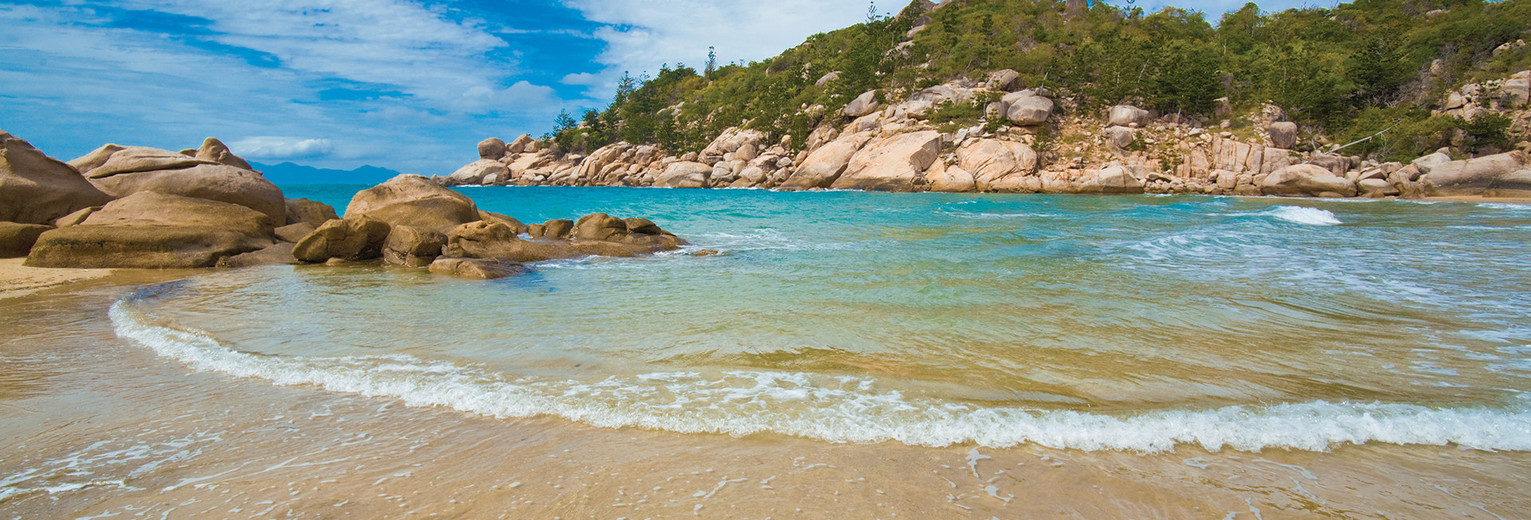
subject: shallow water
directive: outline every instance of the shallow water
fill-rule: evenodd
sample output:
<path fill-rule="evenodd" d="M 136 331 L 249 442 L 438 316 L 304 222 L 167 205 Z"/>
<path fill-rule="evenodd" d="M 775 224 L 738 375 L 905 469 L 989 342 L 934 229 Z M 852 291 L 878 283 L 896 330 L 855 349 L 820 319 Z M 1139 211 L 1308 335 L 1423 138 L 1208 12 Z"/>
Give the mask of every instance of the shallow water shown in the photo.
<path fill-rule="evenodd" d="M 609 517 L 643 476 L 671 471 L 731 501 L 759 512 L 794 504 L 777 489 L 830 493 L 872 516 L 1049 513 L 1152 517 L 1305 514 L 1332 516 L 1509 516 L 1528 496 L 1512 482 L 1527 476 L 1530 461 L 1531 291 L 1531 209 L 1518 205 L 1172 197 L 1090 197 L 546 188 L 463 188 L 482 208 L 533 222 L 597 211 L 649 218 L 694 243 L 680 252 L 639 259 L 586 259 L 537 264 L 524 276 L 488 282 L 459 280 L 407 269 L 276 267 L 217 272 L 49 305 L 90 307 L 85 325 L 37 325 L 30 338 L 84 329 L 79 358 L 19 361 L 0 389 L 18 402 L 88 399 L 100 389 L 75 387 L 80 365 L 125 364 L 146 373 L 93 377 L 178 412 L 133 403 L 85 414 L 114 425 L 41 443 L 59 453 L 0 462 L 0 511 L 84 493 L 117 507 L 149 487 L 132 481 L 174 464 L 112 469 L 122 450 L 191 454 L 196 482 L 222 482 L 247 504 L 294 506 L 236 478 L 295 443 L 315 450 L 302 464 L 342 458 L 368 479 L 402 471 L 461 480 L 442 460 L 491 472 L 533 472 L 550 484 L 513 492 L 564 508 L 518 510 Z M 558 458 L 559 450 L 592 475 L 619 473 L 585 488 L 624 492 L 609 503 L 585 500 L 550 482 L 579 472 L 504 451 Z M 655 494 L 648 515 L 715 513 L 719 505 Z M 287 196 L 315 198 L 342 207 L 354 189 L 290 186 Z M 329 498 L 359 494 L 355 475 L 332 482 Z M 71 468 L 106 474 L 93 485 L 65 478 Z M 333 470 L 279 468 L 312 483 Z M 447 511 L 442 500 L 428 500 L 398 513 Z M 380 456 L 419 469 L 366 469 Z M 504 513 L 513 503 L 477 497 L 473 503 Z M 357 447 L 347 437 L 395 440 Z M 259 434 L 269 427 L 313 440 Z M 127 429 L 157 440 L 128 443 Z M 315 417 L 267 411 L 291 406 Z M 889 490 L 861 490 L 869 477 Z"/>

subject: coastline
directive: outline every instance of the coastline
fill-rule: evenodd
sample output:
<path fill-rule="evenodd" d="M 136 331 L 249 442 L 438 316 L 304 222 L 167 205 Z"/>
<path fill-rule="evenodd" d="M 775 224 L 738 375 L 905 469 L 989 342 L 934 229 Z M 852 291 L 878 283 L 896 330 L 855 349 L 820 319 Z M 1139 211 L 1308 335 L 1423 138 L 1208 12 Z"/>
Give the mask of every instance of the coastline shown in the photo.
<path fill-rule="evenodd" d="M 47 268 L 29 267 L 22 265 L 26 258 L 0 259 L 0 300 L 30 295 L 46 289 L 67 285 L 82 281 L 96 279 L 112 275 L 115 269 Z"/>
<path fill-rule="evenodd" d="M 895 443 L 833 443 L 769 433 L 741 436 L 679 433 L 638 428 L 601 428 L 550 417 L 496 418 L 391 399 L 325 391 L 311 385 L 285 386 L 188 368 L 115 336 L 105 308 L 138 282 L 107 278 L 59 291 L 0 301 L 0 311 L 19 318 L 16 332 L 0 341 L 15 375 L 0 385 L 0 417 L 27 419 L 0 421 L 0 477 L 11 484 L 0 490 L 0 511 L 25 517 L 110 516 L 126 513 L 240 517 L 356 515 L 373 518 L 409 518 L 433 515 L 467 518 L 524 517 L 734 518 L 752 515 L 797 518 L 975 518 L 1065 515 L 1084 517 L 1237 518 L 1339 516 L 1370 510 L 1410 518 L 1446 517 L 1489 518 L 1531 506 L 1517 483 L 1530 477 L 1531 453 L 1470 450 L 1455 446 L 1339 445 L 1329 450 L 1209 451 L 1193 444 L 1158 454 L 1049 448 L 1033 444 L 994 449 L 966 444 L 935 448 Z M 79 318 L 62 321 L 45 319 L 67 313 Z"/>

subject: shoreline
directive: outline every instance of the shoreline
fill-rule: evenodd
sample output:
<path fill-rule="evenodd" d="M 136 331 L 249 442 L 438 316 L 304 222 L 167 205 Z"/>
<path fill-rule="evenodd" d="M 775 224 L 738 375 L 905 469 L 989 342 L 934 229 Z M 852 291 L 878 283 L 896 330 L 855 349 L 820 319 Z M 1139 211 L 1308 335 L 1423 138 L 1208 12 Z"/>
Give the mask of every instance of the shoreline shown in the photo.
<path fill-rule="evenodd" d="M 115 269 L 85 268 L 41 268 L 24 266 L 25 257 L 0 259 L 0 300 L 27 296 L 43 290 L 71 284 L 82 281 L 106 277 L 115 273 Z"/>
<path fill-rule="evenodd" d="M 438 515 L 468 518 L 634 517 L 735 518 L 750 515 L 798 518 L 975 518 L 1071 515 L 1086 517 L 1160 517 L 1343 516 L 1347 511 L 1376 510 L 1409 518 L 1440 514 L 1482 519 L 1527 507 L 1527 497 L 1516 490 L 1531 453 L 1466 450 L 1454 445 L 1341 445 L 1325 451 L 1208 449 L 1188 443 L 1162 453 L 1057 449 L 1030 443 L 1003 449 L 971 445 L 920 447 L 893 442 L 835 443 L 769 433 L 740 436 L 680 433 L 640 428 L 603 428 L 552 417 L 495 418 L 383 397 L 369 397 L 193 370 L 115 336 L 103 306 L 140 281 L 127 276 L 78 285 L 79 289 L 0 302 L 20 319 L 16 334 L 0 341 L 23 381 L 0 399 L 0 431 L 0 477 L 15 480 L 0 492 L 0 510 L 12 515 L 46 517 L 148 513 L 233 517 L 358 515 L 377 519 Z M 77 311 L 82 319 L 60 324 L 41 318 Z M 164 271 L 130 270 L 125 273 L 177 274 Z M 1402 491 L 1411 501 L 1390 498 Z M 1441 487 L 1440 482 L 1474 482 Z"/>

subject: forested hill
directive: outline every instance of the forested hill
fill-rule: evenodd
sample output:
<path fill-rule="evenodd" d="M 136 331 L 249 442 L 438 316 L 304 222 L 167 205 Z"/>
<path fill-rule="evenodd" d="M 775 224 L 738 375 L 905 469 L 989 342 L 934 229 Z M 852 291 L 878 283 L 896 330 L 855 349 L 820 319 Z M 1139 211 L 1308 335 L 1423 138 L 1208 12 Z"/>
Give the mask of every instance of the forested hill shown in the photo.
<path fill-rule="evenodd" d="M 585 153 L 615 141 L 658 144 L 671 153 L 697 151 L 730 126 L 759 130 L 772 142 L 790 134 L 793 149 L 801 149 L 809 131 L 822 124 L 840 124 L 838 110 L 859 94 L 875 89 L 880 100 L 900 100 L 921 89 L 953 80 L 983 81 L 994 70 L 1013 69 L 1024 86 L 1052 91 L 1064 113 L 1091 114 L 1121 102 L 1161 112 L 1210 121 L 1216 111 L 1249 111 L 1272 102 L 1308 131 L 1342 143 L 1390 128 L 1386 136 L 1351 148 L 1351 154 L 1396 157 L 1415 157 L 1464 132 L 1487 140 L 1503 134 L 1511 121 L 1492 113 L 1470 120 L 1431 114 L 1448 90 L 1476 80 L 1500 77 L 1531 67 L 1531 50 L 1522 43 L 1531 28 L 1531 0 L 1362 0 L 1334 7 L 1262 12 L 1254 3 L 1219 17 L 1172 7 L 1154 13 L 1080 0 L 950 0 L 938 5 L 918 0 L 894 16 L 869 15 L 867 22 L 812 37 L 776 57 L 746 65 L 666 66 L 652 77 L 625 78 L 613 102 L 603 110 L 561 115 L 547 136 L 566 152 Z M 953 128 L 981 121 L 986 98 L 967 104 L 941 106 L 929 120 Z"/>

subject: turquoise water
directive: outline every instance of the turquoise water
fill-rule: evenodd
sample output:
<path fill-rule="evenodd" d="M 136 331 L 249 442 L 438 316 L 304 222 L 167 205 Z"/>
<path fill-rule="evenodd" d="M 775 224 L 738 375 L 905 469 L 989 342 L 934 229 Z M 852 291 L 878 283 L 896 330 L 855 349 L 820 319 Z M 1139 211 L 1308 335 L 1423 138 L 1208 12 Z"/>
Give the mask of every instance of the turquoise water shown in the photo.
<path fill-rule="evenodd" d="M 1274 447 L 1321 450 L 1343 443 L 1456 444 L 1482 449 L 1531 450 L 1527 392 L 1531 370 L 1531 207 L 1502 204 L 1130 196 L 1120 197 L 515 187 L 462 187 L 482 208 L 532 223 L 596 212 L 647 217 L 693 243 L 683 251 L 636 259 L 593 258 L 537 264 L 524 276 L 486 282 L 447 278 L 409 269 L 282 267 L 220 272 L 156 288 L 120 302 L 111 311 L 119 333 L 189 368 L 506 417 L 550 415 L 599 426 L 736 434 L 778 433 L 839 442 L 965 443 L 1159 451 L 1181 444 L 1252 450 Z M 290 186 L 286 196 L 321 200 L 342 209 L 359 186 Z M 723 255 L 693 255 L 705 247 Z"/>

